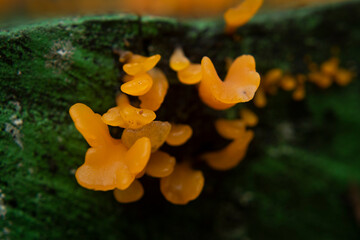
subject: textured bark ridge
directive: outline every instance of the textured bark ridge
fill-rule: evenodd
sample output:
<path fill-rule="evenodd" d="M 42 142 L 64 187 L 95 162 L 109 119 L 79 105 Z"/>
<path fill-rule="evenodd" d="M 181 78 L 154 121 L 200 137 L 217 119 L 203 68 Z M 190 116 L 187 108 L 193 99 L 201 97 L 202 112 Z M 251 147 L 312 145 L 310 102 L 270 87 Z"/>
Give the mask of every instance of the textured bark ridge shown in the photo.
<path fill-rule="evenodd" d="M 251 102 L 245 105 L 253 108 L 261 120 L 255 131 L 255 138 L 244 161 L 236 169 L 225 172 L 215 172 L 199 162 L 198 167 L 204 170 L 206 182 L 203 192 L 197 200 L 186 206 L 174 206 L 164 200 L 160 193 L 158 180 L 145 179 L 145 196 L 140 202 L 127 205 L 118 204 L 110 192 L 96 192 L 80 188 L 74 177 L 74 170 L 82 164 L 87 145 L 75 128 L 68 114 L 69 107 L 76 102 L 82 102 L 92 107 L 96 112 L 103 113 L 115 104 L 114 97 L 119 88 L 121 72 L 114 51 L 125 49 L 141 54 L 162 54 L 160 66 L 166 73 L 171 85 L 166 102 L 158 114 L 158 119 L 187 123 L 200 132 L 190 146 L 172 153 L 177 157 L 193 156 L 202 151 L 208 141 L 212 148 L 221 148 L 225 143 L 214 133 L 212 122 L 219 116 L 235 118 L 239 107 L 220 114 L 207 108 L 200 102 L 195 88 L 178 84 L 175 73 L 168 68 L 168 59 L 176 45 L 181 45 L 192 62 L 199 62 L 204 55 L 213 59 L 220 73 L 224 75 L 225 58 L 248 54 L 254 55 L 259 72 L 263 73 L 276 66 L 293 73 L 307 73 L 307 67 L 303 60 L 307 54 L 319 63 L 331 57 L 331 49 L 339 48 L 342 67 L 359 68 L 360 43 L 360 1 L 352 1 L 313 8 L 260 14 L 232 37 L 223 34 L 223 22 L 215 20 L 178 21 L 174 19 L 117 15 L 58 19 L 2 29 L 0 33 L 0 137 L 0 239 L 266 239 L 360 239 L 355 210 L 359 208 L 357 184 L 360 184 L 360 165 L 358 147 L 360 140 L 360 84 L 357 78 L 347 87 L 334 86 L 324 91 L 313 85 L 307 85 L 307 96 L 303 102 L 294 102 L 289 93 L 281 92 L 270 98 L 267 108 L 256 110 Z M 208 139 L 218 137 L 218 145 Z"/>

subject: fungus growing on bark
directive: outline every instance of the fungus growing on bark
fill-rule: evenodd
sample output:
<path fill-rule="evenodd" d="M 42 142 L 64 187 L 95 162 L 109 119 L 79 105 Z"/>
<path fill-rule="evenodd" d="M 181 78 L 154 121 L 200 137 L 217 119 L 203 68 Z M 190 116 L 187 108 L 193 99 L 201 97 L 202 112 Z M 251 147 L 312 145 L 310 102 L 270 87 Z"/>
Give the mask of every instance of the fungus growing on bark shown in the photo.
<path fill-rule="evenodd" d="M 209 106 L 217 110 L 224 110 L 229 108 L 240 102 L 249 102 L 253 97 L 260 84 L 260 77 L 255 68 L 255 61 L 253 57 L 249 55 L 243 55 L 234 60 L 230 68 L 224 81 L 220 79 L 211 60 L 207 57 L 204 57 L 201 64 L 203 77 L 199 87 L 199 94 L 202 101 Z"/>

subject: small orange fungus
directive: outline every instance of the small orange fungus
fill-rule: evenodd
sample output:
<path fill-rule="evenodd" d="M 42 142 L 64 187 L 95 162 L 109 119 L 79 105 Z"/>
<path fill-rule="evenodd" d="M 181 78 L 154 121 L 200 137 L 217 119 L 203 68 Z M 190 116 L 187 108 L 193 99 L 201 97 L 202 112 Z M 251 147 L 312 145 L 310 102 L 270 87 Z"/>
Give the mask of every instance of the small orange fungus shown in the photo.
<path fill-rule="evenodd" d="M 161 151 L 157 151 L 151 155 L 149 162 L 146 167 L 146 174 L 150 176 L 160 178 L 168 176 L 173 172 L 176 161 L 175 158 L 164 152 Z"/>
<path fill-rule="evenodd" d="M 280 84 L 283 74 L 283 71 L 280 69 L 274 68 L 276 69 L 272 69 L 266 73 L 262 80 L 262 86 L 268 94 L 274 95 L 276 94 L 278 89 L 278 85 Z"/>
<path fill-rule="evenodd" d="M 319 87 L 325 89 L 331 86 L 332 82 L 332 80 L 331 76 L 325 74 L 321 72 L 311 72 L 313 73 L 309 73 L 308 78 L 309 76 L 309 81 L 313 82 L 314 83 Z"/>
<path fill-rule="evenodd" d="M 166 143 L 171 146 L 178 146 L 182 145 L 188 141 L 191 137 L 193 132 L 192 128 L 188 125 L 182 124 L 172 124 L 171 126 L 171 130 L 166 140 Z"/>
<path fill-rule="evenodd" d="M 201 64 L 203 77 L 199 87 L 199 95 L 203 102 L 209 106 L 217 110 L 223 110 L 231 107 L 240 102 L 245 102 L 250 101 L 253 97 L 260 84 L 260 77 L 255 68 L 255 61 L 253 57 L 249 55 L 244 55 L 237 58 L 232 64 L 224 81 L 220 79 L 211 60 L 207 57 L 204 57 Z"/>
<path fill-rule="evenodd" d="M 138 55 L 132 55 L 128 61 L 123 67 L 123 70 L 128 74 L 132 76 L 138 75 L 139 74 L 143 74 L 149 71 L 154 68 L 159 61 L 160 61 L 161 57 L 159 54 L 148 57 L 146 57 Z"/>
<path fill-rule="evenodd" d="M 296 79 L 293 77 L 289 75 L 284 76 L 281 80 L 280 83 L 281 88 L 286 91 L 291 91 L 295 89 L 296 85 Z"/>
<path fill-rule="evenodd" d="M 243 0 L 237 7 L 228 9 L 225 13 L 224 17 L 226 24 L 226 32 L 229 33 L 233 33 L 237 28 L 242 26 L 248 22 L 256 13 L 262 5 L 263 4 L 263 0 Z"/>
<path fill-rule="evenodd" d="M 266 106 L 267 104 L 267 100 L 265 92 L 263 88 L 261 86 L 257 91 L 254 98 L 254 105 L 259 108 L 262 108 Z"/>
<path fill-rule="evenodd" d="M 349 84 L 354 76 L 354 75 L 351 71 L 344 69 L 340 68 L 335 74 L 335 81 L 338 85 L 343 86 L 345 86 Z"/>
<path fill-rule="evenodd" d="M 236 139 L 223 149 L 215 152 L 206 153 L 201 157 L 207 162 L 209 166 L 216 170 L 227 170 L 232 168 L 239 164 L 246 154 L 248 146 L 252 139 L 253 139 L 254 135 L 253 131 L 247 130 L 237 137 Z"/>
<path fill-rule="evenodd" d="M 253 127 L 257 125 L 259 120 L 256 114 L 250 110 L 245 108 L 244 108 L 240 110 L 240 115 L 241 119 L 245 122 L 246 126 Z"/>
<path fill-rule="evenodd" d="M 190 66 L 190 62 L 188 58 L 185 56 L 183 51 L 182 48 L 178 47 L 174 50 L 174 52 L 170 58 L 170 67 L 175 71 L 180 71 Z"/>
<path fill-rule="evenodd" d="M 149 124 L 148 124 L 141 128 L 137 129 L 125 129 L 123 132 L 121 139 L 124 145 L 128 147 L 132 146 L 137 140 L 142 138 L 145 137 L 149 138 L 151 143 L 151 151 L 154 152 L 158 150 L 164 143 L 169 134 L 171 129 L 171 124 L 168 122 L 154 121 Z"/>
<path fill-rule="evenodd" d="M 292 96 L 294 100 L 299 101 L 303 100 L 304 99 L 306 94 L 305 90 L 305 86 L 306 78 L 304 75 L 300 74 L 296 76 L 297 84 L 297 86 Z"/>
<path fill-rule="evenodd" d="M 331 58 L 325 62 L 321 64 L 321 72 L 329 76 L 334 76 L 337 71 L 339 67 L 339 59 L 335 57 L 334 57 L 332 58 Z"/>
<path fill-rule="evenodd" d="M 202 71 L 201 64 L 193 64 L 191 63 L 188 67 L 184 69 L 177 72 L 177 75 L 180 82 L 187 85 L 191 85 L 199 83 L 202 79 Z"/>
<path fill-rule="evenodd" d="M 176 164 L 174 170 L 171 175 L 165 177 L 160 180 L 160 189 L 165 198 L 171 203 L 176 204 L 182 205 L 186 204 L 190 201 L 196 199 L 200 194 L 203 188 L 204 184 L 204 177 L 201 171 L 197 170 L 193 170 L 188 163 L 183 163 L 179 164 Z"/>
<path fill-rule="evenodd" d="M 140 96 L 145 94 L 151 89 L 153 84 L 153 80 L 151 76 L 150 75 L 146 73 L 142 73 L 133 77 L 131 80 L 121 85 L 121 91 L 127 94 L 134 96 Z"/>
<path fill-rule="evenodd" d="M 147 124 L 151 122 L 156 118 L 156 114 L 151 110 L 135 108 L 136 107 L 131 106 L 128 98 L 124 93 L 118 96 L 116 101 L 118 106 L 110 109 L 102 116 L 102 120 L 108 125 L 113 126 L 117 126 L 123 128 L 127 128 L 136 129 L 142 127 Z"/>
<path fill-rule="evenodd" d="M 215 126 L 217 131 L 223 138 L 230 139 L 235 139 L 243 135 L 243 134 L 246 130 L 246 126 L 244 121 L 239 119 L 233 120 L 222 119 L 218 119 L 217 121 L 216 119 Z"/>
<path fill-rule="evenodd" d="M 168 81 L 166 77 L 162 71 L 159 69 L 155 68 L 151 70 L 148 73 L 151 77 L 153 81 L 153 84 L 151 88 L 148 92 L 141 96 L 139 96 L 139 98 L 141 102 L 140 107 L 148 109 L 155 111 L 159 109 L 164 100 L 169 86 Z"/>
<path fill-rule="evenodd" d="M 88 189 L 105 191 L 117 188 L 123 190 L 129 187 L 134 180 L 136 175 L 144 169 L 150 157 L 151 145 L 149 138 L 144 137 L 137 140 L 129 149 L 123 145 L 121 141 L 112 138 L 109 133 L 108 128 L 102 121 L 100 115 L 93 112 L 90 108 L 83 104 L 78 103 L 72 106 L 69 111 L 77 129 L 85 138 L 91 147 L 86 153 L 84 164 L 78 168 L 75 175 L 77 180 L 80 185 Z"/>
<path fill-rule="evenodd" d="M 142 197 L 144 194 L 144 190 L 142 185 L 138 180 L 134 180 L 132 184 L 126 189 L 125 190 L 115 189 L 113 193 L 116 200 L 121 203 L 129 203 L 137 201 L 142 198 Z"/>

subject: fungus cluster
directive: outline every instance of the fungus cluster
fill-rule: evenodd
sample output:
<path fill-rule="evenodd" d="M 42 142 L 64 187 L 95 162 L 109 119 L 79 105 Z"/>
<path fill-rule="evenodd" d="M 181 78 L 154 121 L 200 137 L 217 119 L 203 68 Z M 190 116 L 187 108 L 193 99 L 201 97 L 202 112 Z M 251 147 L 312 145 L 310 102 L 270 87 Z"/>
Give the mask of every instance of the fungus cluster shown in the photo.
<path fill-rule="evenodd" d="M 176 204 L 186 204 L 200 195 L 204 185 L 204 177 L 202 171 L 194 169 L 191 161 L 178 159 L 159 149 L 165 144 L 174 147 L 178 147 L 186 143 L 193 136 L 193 130 L 189 125 L 156 120 L 156 111 L 160 108 L 165 98 L 169 85 L 166 77 L 162 71 L 155 67 L 161 57 L 157 55 L 146 57 L 134 54 L 130 52 L 125 52 L 120 55 L 119 61 L 123 64 L 123 69 L 126 74 L 120 88 L 122 93 L 117 96 L 116 105 L 101 116 L 93 112 L 90 108 L 83 104 L 77 103 L 70 108 L 70 114 L 77 129 L 83 136 L 90 146 L 85 157 L 85 162 L 76 172 L 76 178 L 79 184 L 87 189 L 104 191 L 113 190 L 115 199 L 123 204 L 139 200 L 144 195 L 144 189 L 139 179 L 144 175 L 160 179 L 160 191 L 169 202 Z M 225 81 L 221 81 L 217 74 L 214 66 L 208 57 L 204 57 L 201 64 L 193 64 L 186 57 L 181 48 L 177 48 L 170 59 L 170 67 L 177 71 L 180 82 L 188 85 L 193 84 L 198 85 L 200 99 L 207 105 L 216 110 L 221 110 L 229 108 L 238 103 L 251 100 L 260 83 L 260 75 L 255 71 L 255 59 L 247 54 L 236 59 L 231 66 Z M 237 165 L 245 155 L 248 145 L 253 137 L 253 132 L 245 127 L 257 125 L 257 117 L 248 110 L 242 110 L 240 120 L 218 120 L 215 125 L 217 130 L 223 137 L 233 140 L 231 144 L 224 149 L 217 152 L 206 153 L 202 157 L 213 169 L 222 170 L 229 169 Z M 109 132 L 108 125 L 123 129 L 121 139 L 114 139 Z M 140 103 L 137 107 L 127 95 L 138 98 Z"/>
<path fill-rule="evenodd" d="M 340 86 L 345 86 L 350 83 L 355 75 L 352 71 L 339 67 L 339 58 L 333 57 L 321 64 L 320 67 L 314 62 L 309 63 L 309 74 L 300 74 L 292 75 L 284 72 L 280 69 L 276 68 L 269 70 L 262 78 L 261 84 L 254 98 L 254 105 L 260 108 L 267 106 L 267 96 L 276 95 L 280 87 L 283 91 L 292 91 L 292 98 L 296 101 L 300 101 L 304 99 L 306 94 L 305 87 L 306 82 L 314 83 L 314 84 L 323 89 L 330 87 L 333 82 L 337 83 Z"/>

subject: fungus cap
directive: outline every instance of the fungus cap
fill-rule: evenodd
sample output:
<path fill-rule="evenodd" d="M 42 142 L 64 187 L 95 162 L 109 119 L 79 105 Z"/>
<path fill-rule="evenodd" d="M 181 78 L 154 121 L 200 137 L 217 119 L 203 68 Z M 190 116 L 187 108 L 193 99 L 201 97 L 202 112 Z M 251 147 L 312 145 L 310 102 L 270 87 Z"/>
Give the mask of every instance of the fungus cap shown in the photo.
<path fill-rule="evenodd" d="M 170 202 L 176 204 L 182 205 L 186 204 L 190 201 L 196 199 L 200 194 L 203 188 L 204 184 L 204 177 L 201 171 L 197 170 L 193 170 L 188 163 L 183 163 L 179 164 L 176 164 L 173 172 L 169 176 L 165 177 L 160 180 L 160 189 L 165 198 Z"/>
<path fill-rule="evenodd" d="M 222 119 L 218 119 L 215 123 L 215 127 L 217 131 L 223 138 L 230 139 L 235 139 L 243 135 L 243 134 L 246 130 L 246 126 L 244 121 L 239 119 L 234 120 Z"/>
<path fill-rule="evenodd" d="M 131 106 L 128 97 L 124 94 L 120 94 L 116 100 L 118 106 L 110 109 L 105 113 L 102 117 L 103 122 L 111 126 L 117 126 L 123 128 L 128 128 L 135 129 L 140 128 L 147 124 L 151 122 L 156 118 L 156 114 L 152 111 L 147 109 L 142 109 Z"/>
<path fill-rule="evenodd" d="M 116 200 L 121 203 L 128 203 L 135 202 L 141 199 L 144 194 L 144 189 L 142 185 L 138 180 L 134 180 L 130 186 L 126 189 L 125 190 L 115 189 L 113 193 Z"/>
<path fill-rule="evenodd" d="M 173 172 L 176 161 L 176 159 L 165 152 L 159 151 L 157 151 L 151 155 L 149 162 L 146 167 L 146 174 L 150 176 L 160 178 L 168 176 Z"/>
<path fill-rule="evenodd" d="M 246 102 L 251 100 L 259 86 L 260 82 L 260 77 L 255 68 L 255 61 L 253 57 L 249 55 L 244 55 L 239 57 L 232 63 L 224 82 L 220 79 L 211 60 L 207 57 L 204 57 L 201 64 L 203 77 L 199 87 L 199 94 L 203 102 L 214 109 L 221 110 L 227 109 L 240 102 Z"/>
<path fill-rule="evenodd" d="M 129 95 L 136 96 L 140 96 L 146 94 L 151 88 L 153 84 L 153 80 L 151 76 L 150 75 L 146 73 L 142 73 L 133 77 L 132 80 L 129 81 L 121 85 L 121 91 Z"/>
<path fill-rule="evenodd" d="M 154 68 L 159 61 L 160 61 L 161 57 L 159 54 L 148 57 L 144 57 L 139 55 L 132 55 L 128 63 L 127 63 L 123 66 L 123 70 L 128 74 L 132 76 L 137 76 L 135 75 L 143 74 Z"/>
<path fill-rule="evenodd" d="M 178 146 L 182 145 L 188 141 L 191 137 L 193 133 L 193 132 L 192 128 L 188 125 L 184 124 L 172 124 L 171 126 L 171 130 L 166 140 L 166 143 L 171 146 Z"/>
<path fill-rule="evenodd" d="M 170 58 L 170 67 L 175 71 L 180 71 L 185 69 L 190 66 L 190 62 L 188 58 L 185 55 L 181 47 L 177 47 L 174 51 Z"/>
<path fill-rule="evenodd" d="M 180 82 L 187 85 L 191 85 L 199 83 L 202 79 L 202 71 L 201 64 L 191 64 L 186 68 L 177 72 L 177 76 Z"/>
<path fill-rule="evenodd" d="M 141 96 L 139 96 L 139 98 L 141 102 L 140 107 L 148 109 L 155 111 L 159 109 L 165 98 L 169 85 L 168 81 L 166 77 L 162 71 L 159 69 L 155 68 L 151 70 L 148 73 L 151 77 L 153 81 L 153 84 L 151 88 L 148 92 Z"/>

